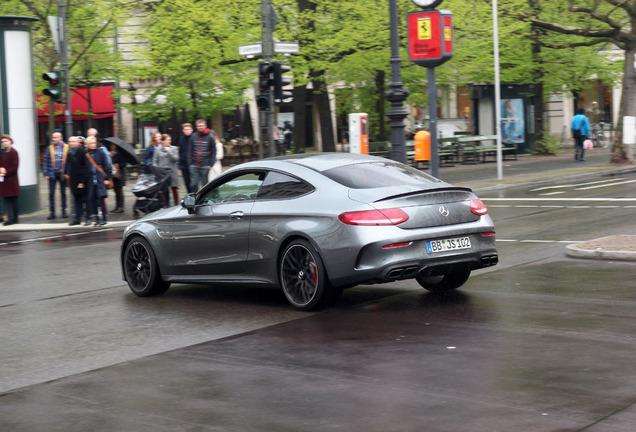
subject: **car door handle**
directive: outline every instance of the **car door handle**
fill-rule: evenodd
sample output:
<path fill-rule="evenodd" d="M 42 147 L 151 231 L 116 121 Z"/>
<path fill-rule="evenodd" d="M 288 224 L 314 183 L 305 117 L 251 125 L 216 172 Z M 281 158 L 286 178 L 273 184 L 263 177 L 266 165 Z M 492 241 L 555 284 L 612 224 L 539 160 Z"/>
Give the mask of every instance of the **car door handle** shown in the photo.
<path fill-rule="evenodd" d="M 244 216 L 244 212 L 240 211 L 237 211 L 230 214 L 230 219 L 238 220 L 242 218 Z"/>

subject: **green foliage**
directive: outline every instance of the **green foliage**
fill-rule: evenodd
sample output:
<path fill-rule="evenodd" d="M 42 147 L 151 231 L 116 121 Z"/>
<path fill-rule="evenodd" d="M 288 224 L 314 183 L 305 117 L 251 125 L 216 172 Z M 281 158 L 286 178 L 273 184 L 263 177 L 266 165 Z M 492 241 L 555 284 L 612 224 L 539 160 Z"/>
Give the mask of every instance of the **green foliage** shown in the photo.
<path fill-rule="evenodd" d="M 550 133 L 549 125 L 547 125 L 542 132 L 540 139 L 538 139 L 532 151 L 533 154 L 542 155 L 557 155 L 563 151 L 561 141 L 556 137 Z"/>

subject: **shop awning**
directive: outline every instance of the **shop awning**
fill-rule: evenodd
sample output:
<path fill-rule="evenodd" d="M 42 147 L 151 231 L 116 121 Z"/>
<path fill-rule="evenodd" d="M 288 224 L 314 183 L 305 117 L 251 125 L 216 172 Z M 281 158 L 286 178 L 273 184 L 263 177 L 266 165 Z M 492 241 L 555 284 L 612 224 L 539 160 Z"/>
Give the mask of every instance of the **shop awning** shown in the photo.
<path fill-rule="evenodd" d="M 99 86 L 97 87 L 79 87 L 71 90 L 71 108 L 73 120 L 87 120 L 92 113 L 93 119 L 98 119 L 110 117 L 114 117 L 116 113 L 114 100 L 111 94 L 114 86 Z M 49 111 L 49 101 L 48 97 L 37 93 L 36 100 L 38 122 L 47 122 Z M 55 121 L 65 121 L 63 104 L 55 104 Z M 89 91 L 91 103 L 89 108 Z"/>

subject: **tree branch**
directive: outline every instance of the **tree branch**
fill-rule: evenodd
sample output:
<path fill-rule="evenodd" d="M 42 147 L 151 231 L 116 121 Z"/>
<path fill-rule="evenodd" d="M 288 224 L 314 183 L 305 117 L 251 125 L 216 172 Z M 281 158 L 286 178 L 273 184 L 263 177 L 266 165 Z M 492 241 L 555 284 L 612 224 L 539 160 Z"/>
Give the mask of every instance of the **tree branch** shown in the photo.
<path fill-rule="evenodd" d="M 629 36 L 618 29 L 585 29 L 581 27 L 568 26 L 532 18 L 530 21 L 538 27 L 553 31 L 561 34 L 574 35 L 584 37 L 600 38 L 611 39 L 618 42 L 622 41 Z"/>
<path fill-rule="evenodd" d="M 598 21 L 602 22 L 619 31 L 622 29 L 621 23 L 617 22 L 609 17 L 608 15 L 602 14 L 595 10 L 590 8 L 578 7 L 570 6 L 569 9 L 571 12 L 580 13 L 585 13 L 590 15 L 590 16 Z"/>

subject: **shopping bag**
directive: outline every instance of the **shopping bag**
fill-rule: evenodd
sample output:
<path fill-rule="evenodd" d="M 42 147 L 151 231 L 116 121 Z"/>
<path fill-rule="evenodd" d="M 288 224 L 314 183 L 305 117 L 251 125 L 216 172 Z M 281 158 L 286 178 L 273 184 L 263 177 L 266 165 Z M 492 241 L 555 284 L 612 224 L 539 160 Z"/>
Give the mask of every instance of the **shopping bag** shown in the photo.
<path fill-rule="evenodd" d="M 583 148 L 588 150 L 593 149 L 593 144 L 592 140 L 588 139 L 583 142 Z"/>

